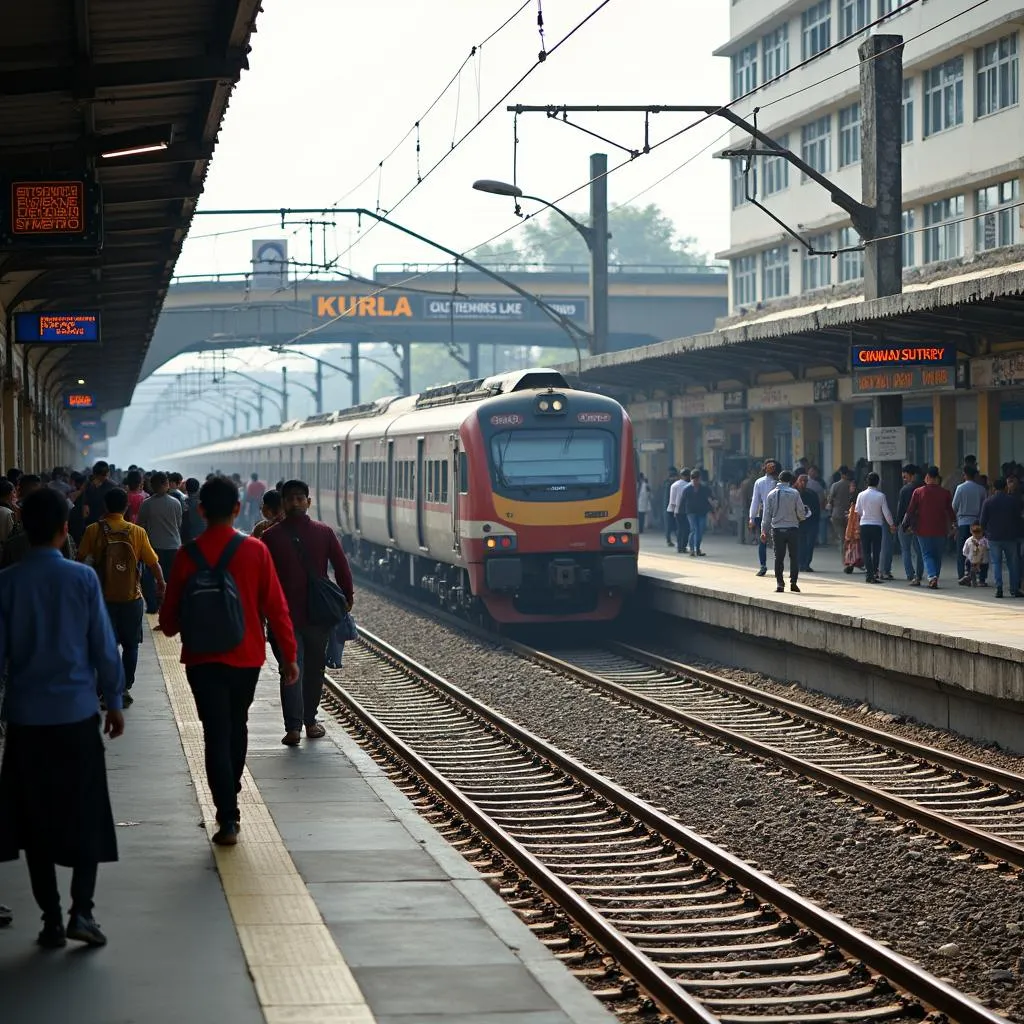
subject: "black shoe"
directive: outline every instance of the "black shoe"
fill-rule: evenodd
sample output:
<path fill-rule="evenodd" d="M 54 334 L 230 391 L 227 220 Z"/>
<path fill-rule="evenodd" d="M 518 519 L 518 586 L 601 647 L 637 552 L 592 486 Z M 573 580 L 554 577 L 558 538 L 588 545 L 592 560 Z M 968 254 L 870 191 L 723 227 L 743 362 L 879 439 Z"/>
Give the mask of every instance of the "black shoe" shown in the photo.
<path fill-rule="evenodd" d="M 759 577 L 764 577 L 767 573 L 767 567 L 761 566 L 756 575 Z"/>
<path fill-rule="evenodd" d="M 212 842 L 217 845 L 224 846 L 236 845 L 238 840 L 239 828 L 237 823 L 231 823 L 229 824 L 221 824 L 217 831 L 212 838 Z"/>
<path fill-rule="evenodd" d="M 36 941 L 41 948 L 48 949 L 56 949 L 65 947 L 67 942 L 65 930 L 61 921 L 51 923 L 45 923 L 43 928 L 38 935 Z"/>
<path fill-rule="evenodd" d="M 122 697 L 122 702 L 123 708 L 130 707 L 134 703 L 134 699 L 129 692 L 126 691 Z"/>
<path fill-rule="evenodd" d="M 93 947 L 101 947 L 107 945 L 107 940 L 94 918 L 90 915 L 72 914 L 69 918 L 67 937 L 75 941 L 81 942 Z"/>
<path fill-rule="evenodd" d="M 816 572 L 814 571 L 816 570 L 809 566 L 806 567 L 801 569 L 802 572 Z"/>
<path fill-rule="evenodd" d="M 698 549 L 696 553 L 698 557 L 705 557 L 706 553 L 699 549 Z"/>
<path fill-rule="evenodd" d="M 790 591 L 796 593 L 800 593 L 800 589 L 796 582 L 792 582 L 790 585 Z"/>
<path fill-rule="evenodd" d="M 1002 588 L 997 588 L 994 593 L 994 597 L 998 599 L 1003 599 L 1004 595 Z"/>
<path fill-rule="evenodd" d="M 1010 595 L 1014 598 L 1024 598 L 1024 592 L 1017 590 Z"/>
<path fill-rule="evenodd" d="M 776 592 L 779 593 L 784 593 L 785 589 L 784 585 L 780 584 L 776 586 Z"/>

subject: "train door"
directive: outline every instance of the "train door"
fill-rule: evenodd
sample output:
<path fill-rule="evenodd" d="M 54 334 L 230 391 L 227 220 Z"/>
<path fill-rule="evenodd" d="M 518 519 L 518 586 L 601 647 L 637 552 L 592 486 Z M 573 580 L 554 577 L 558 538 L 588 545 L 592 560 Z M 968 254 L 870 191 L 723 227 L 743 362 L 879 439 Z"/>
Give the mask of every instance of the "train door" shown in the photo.
<path fill-rule="evenodd" d="M 335 524 L 338 528 L 342 528 L 342 474 L 345 467 L 343 445 L 339 444 L 333 446 L 335 459 L 334 482 L 334 502 Z M 346 474 L 344 478 L 345 482 L 345 499 L 347 504 L 348 494 L 348 479 Z"/>
<path fill-rule="evenodd" d="M 395 443 L 393 439 L 389 439 L 387 443 L 386 486 L 385 500 L 387 533 L 390 541 L 394 543 L 395 534 L 394 527 L 394 447 Z"/>
<path fill-rule="evenodd" d="M 453 550 L 457 553 L 461 553 L 460 514 L 460 496 L 466 483 L 461 479 L 462 473 L 460 462 L 460 440 L 457 434 L 452 434 L 451 439 L 451 521 L 453 541 Z"/>
<path fill-rule="evenodd" d="M 354 458 L 355 467 L 353 493 L 353 510 L 354 532 L 358 534 L 361 530 L 361 512 L 360 508 L 361 500 L 361 467 L 362 463 L 361 458 L 361 442 L 355 443 Z"/>
<path fill-rule="evenodd" d="M 316 519 L 323 521 L 321 505 L 321 491 L 322 483 L 321 479 L 322 463 L 321 446 L 317 445 L 315 449 L 315 485 Z"/>
<path fill-rule="evenodd" d="M 417 441 L 416 476 L 415 486 L 416 490 L 416 514 L 418 545 L 422 551 L 427 549 L 425 530 L 425 503 L 426 499 L 425 478 L 425 438 L 420 436 Z"/>

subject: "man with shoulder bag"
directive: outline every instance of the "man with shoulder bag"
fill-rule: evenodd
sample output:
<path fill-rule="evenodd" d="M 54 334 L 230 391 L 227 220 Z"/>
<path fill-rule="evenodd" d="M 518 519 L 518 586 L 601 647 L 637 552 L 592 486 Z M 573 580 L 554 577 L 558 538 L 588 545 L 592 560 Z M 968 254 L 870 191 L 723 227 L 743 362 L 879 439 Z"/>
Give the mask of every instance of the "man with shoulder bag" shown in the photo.
<path fill-rule="evenodd" d="M 303 481 L 289 480 L 280 489 L 285 519 L 264 532 L 262 539 L 269 549 L 283 589 L 296 635 L 300 673 L 300 687 L 282 687 L 281 694 L 285 731 L 282 743 L 293 747 L 301 741 L 301 731 L 304 726 L 307 740 L 325 736 L 325 728 L 315 719 L 322 695 L 328 643 L 332 630 L 345 622 L 354 600 L 352 573 L 337 536 L 329 526 L 311 519 L 308 514 L 310 502 L 308 485 Z M 333 568 L 336 582 L 329 579 L 328 568 Z"/>

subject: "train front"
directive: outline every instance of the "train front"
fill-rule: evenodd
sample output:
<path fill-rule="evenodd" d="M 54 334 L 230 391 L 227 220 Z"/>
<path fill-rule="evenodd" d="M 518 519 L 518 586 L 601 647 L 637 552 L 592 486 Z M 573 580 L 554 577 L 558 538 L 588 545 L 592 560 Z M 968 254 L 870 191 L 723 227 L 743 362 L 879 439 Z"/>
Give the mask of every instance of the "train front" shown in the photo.
<path fill-rule="evenodd" d="M 494 620 L 501 622 L 531 622 L 609 620 L 619 615 L 625 596 L 636 588 L 639 543 L 632 427 L 620 404 L 602 395 L 567 389 L 517 391 L 485 401 L 463 430 L 473 435 L 466 449 L 477 453 L 473 475 L 479 479 L 486 473 L 487 486 L 467 495 L 473 513 L 460 515 L 474 593 L 483 600 Z"/>

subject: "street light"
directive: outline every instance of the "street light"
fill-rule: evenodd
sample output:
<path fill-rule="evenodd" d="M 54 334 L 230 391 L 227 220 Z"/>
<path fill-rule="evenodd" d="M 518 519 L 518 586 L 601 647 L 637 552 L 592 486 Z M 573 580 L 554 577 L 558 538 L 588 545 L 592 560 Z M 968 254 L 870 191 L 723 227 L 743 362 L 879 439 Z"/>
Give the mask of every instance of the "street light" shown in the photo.
<path fill-rule="evenodd" d="M 585 225 L 555 204 L 536 196 L 526 194 L 515 184 L 493 179 L 479 179 L 472 184 L 474 189 L 485 193 L 515 198 L 516 202 L 516 214 L 521 215 L 518 199 L 525 199 L 536 202 L 560 215 L 581 235 L 590 254 L 589 296 L 590 300 L 590 340 L 591 354 L 600 354 L 608 351 L 609 320 L 608 315 L 608 245 L 607 158 L 606 154 L 592 154 L 590 165 L 590 188 L 591 226 Z"/>
<path fill-rule="evenodd" d="M 353 369 L 347 369 L 300 350 L 282 345 L 272 345 L 269 349 L 278 354 L 292 354 L 312 360 L 316 364 L 314 397 L 316 401 L 316 411 L 318 415 L 323 414 L 323 367 L 342 373 L 352 383 L 352 406 L 360 405 L 359 385 L 360 379 L 358 364 L 353 358 Z M 395 382 L 401 394 L 404 390 L 404 383 L 401 375 L 393 368 L 381 361 L 371 357 L 359 356 L 360 359 L 378 366 L 387 371 Z"/>

